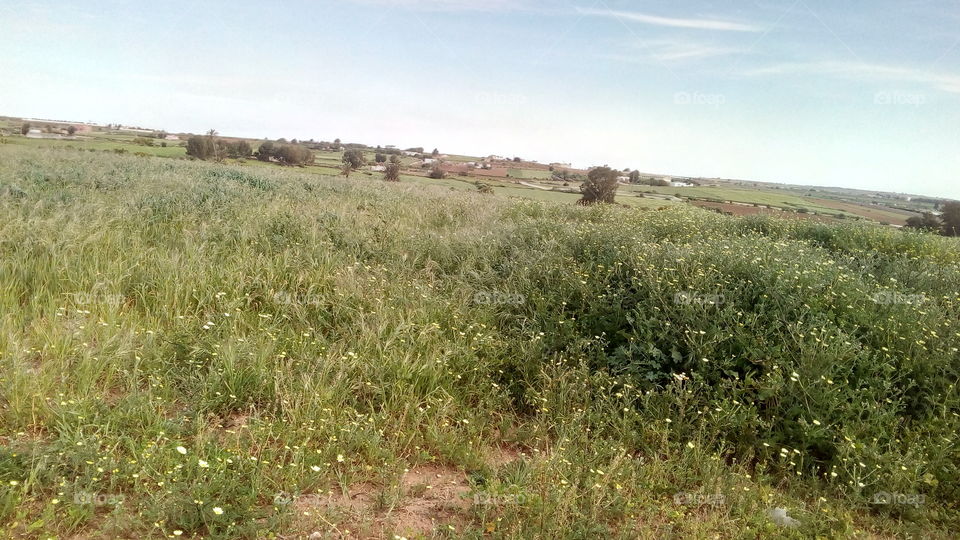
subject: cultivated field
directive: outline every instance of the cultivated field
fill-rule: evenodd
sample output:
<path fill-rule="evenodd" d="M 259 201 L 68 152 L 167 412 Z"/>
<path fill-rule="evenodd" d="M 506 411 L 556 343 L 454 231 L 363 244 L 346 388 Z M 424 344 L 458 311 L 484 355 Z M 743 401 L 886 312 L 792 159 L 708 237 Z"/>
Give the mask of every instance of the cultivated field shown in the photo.
<path fill-rule="evenodd" d="M 681 204 L 667 208 L 579 207 L 569 201 L 535 201 L 479 194 L 467 183 L 433 186 L 418 176 L 393 185 L 368 174 L 336 179 L 290 168 L 232 165 L 0 144 L 0 522 L 6 536 L 30 538 L 303 538 L 312 534 L 332 538 L 661 538 L 954 537 L 960 525 L 960 395 L 960 252 L 958 240 L 864 224 L 829 225 L 759 216 L 732 218 Z M 577 196 L 528 188 L 537 196 Z"/>

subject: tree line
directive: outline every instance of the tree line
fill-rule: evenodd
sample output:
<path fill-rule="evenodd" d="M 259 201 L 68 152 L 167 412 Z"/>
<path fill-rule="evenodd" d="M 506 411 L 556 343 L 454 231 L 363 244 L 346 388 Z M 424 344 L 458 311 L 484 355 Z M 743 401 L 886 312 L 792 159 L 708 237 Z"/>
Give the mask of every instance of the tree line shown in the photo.
<path fill-rule="evenodd" d="M 934 232 L 949 237 L 960 237 L 960 202 L 952 201 L 943 204 L 941 208 L 941 215 L 938 216 L 931 213 L 925 213 L 920 216 L 910 217 L 906 223 L 906 227 Z"/>

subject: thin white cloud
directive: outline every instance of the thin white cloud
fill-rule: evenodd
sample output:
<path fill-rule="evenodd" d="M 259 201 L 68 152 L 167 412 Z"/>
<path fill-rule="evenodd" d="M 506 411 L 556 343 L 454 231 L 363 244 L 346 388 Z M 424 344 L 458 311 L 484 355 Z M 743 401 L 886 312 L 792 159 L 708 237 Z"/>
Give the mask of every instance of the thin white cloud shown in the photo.
<path fill-rule="evenodd" d="M 748 71 L 749 75 L 775 75 L 806 74 L 823 75 L 843 78 L 876 81 L 886 81 L 929 85 L 944 92 L 960 94 L 960 75 L 950 73 L 926 71 L 918 69 L 876 64 L 833 61 L 802 63 L 785 63 Z"/>
<path fill-rule="evenodd" d="M 743 49 L 691 42 L 677 41 L 656 41 L 652 42 L 642 42 L 637 45 L 646 50 L 652 59 L 659 62 L 674 62 L 691 61 L 743 53 Z"/>
<path fill-rule="evenodd" d="M 493 12 L 516 11 L 524 10 L 530 7 L 525 0 L 352 0 L 360 4 L 379 5 L 386 7 L 395 7 L 428 11 L 474 11 Z"/>
<path fill-rule="evenodd" d="M 604 9 L 582 8 L 578 7 L 576 11 L 582 15 L 604 17 L 641 23 L 651 25 L 667 27 L 740 32 L 764 32 L 763 28 L 751 24 L 713 19 L 676 18 L 651 15 L 645 13 Z"/>

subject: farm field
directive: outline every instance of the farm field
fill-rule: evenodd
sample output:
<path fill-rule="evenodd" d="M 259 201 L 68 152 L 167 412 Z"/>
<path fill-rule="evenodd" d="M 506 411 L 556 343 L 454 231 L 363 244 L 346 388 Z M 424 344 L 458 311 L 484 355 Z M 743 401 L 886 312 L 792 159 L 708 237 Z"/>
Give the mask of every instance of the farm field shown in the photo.
<path fill-rule="evenodd" d="M 908 218 L 917 214 L 889 208 L 881 208 L 873 206 L 858 205 L 854 204 L 826 199 L 815 199 L 811 198 L 810 200 L 825 207 L 844 211 L 844 212 L 860 216 L 879 222 L 885 222 L 897 225 L 905 225 Z"/>
<path fill-rule="evenodd" d="M 753 190 L 719 187 L 670 187 L 636 186 L 622 186 L 629 191 L 656 193 L 701 199 L 716 202 L 730 201 L 737 203 L 756 204 L 794 210 L 805 209 L 809 211 L 831 215 L 844 214 L 850 217 L 857 217 L 852 213 L 829 207 L 815 200 L 786 193 L 780 193 L 773 191 Z"/>
<path fill-rule="evenodd" d="M 286 167 L 179 160 L 3 143 L 0 158 L 0 522 L 11 538 L 462 538 L 954 538 L 960 524 L 960 352 L 960 253 L 955 239 L 861 223 L 825 224 L 763 216 L 729 217 L 681 204 L 623 195 L 621 205 L 578 207 L 575 195 L 491 181 L 496 195 L 480 195 L 470 179 L 403 176 L 398 184 L 359 172 L 347 179 Z"/>
<path fill-rule="evenodd" d="M 801 217 L 824 222 L 823 217 L 861 219 L 902 226 L 911 213 L 890 208 L 801 195 L 796 190 L 750 189 L 731 187 L 657 187 L 642 185 L 624 185 L 619 190 L 623 204 L 640 207 L 656 207 L 652 202 L 634 199 L 636 194 L 651 193 L 688 198 L 701 201 L 696 206 L 715 207 L 708 202 L 729 206 L 725 201 L 750 205 L 754 204 L 803 212 Z M 134 142 L 140 135 L 115 131 L 93 132 L 77 135 L 77 139 L 30 139 L 17 136 L 4 138 L 7 143 L 43 148 L 67 147 L 106 152 L 117 151 L 163 157 L 186 158 L 185 148 L 179 146 L 182 141 L 170 141 L 167 147 L 139 145 Z M 529 164 L 529 168 L 518 166 L 501 169 L 503 175 L 508 176 L 509 183 L 497 184 L 503 178 L 491 175 L 490 171 L 476 171 L 462 181 L 470 183 L 477 181 L 503 187 L 497 191 L 534 200 L 568 201 L 572 196 L 562 193 L 539 193 L 511 180 L 538 182 L 547 187 L 556 187 L 561 184 L 551 180 L 553 173 L 540 164 Z M 303 168 L 303 172 L 331 176 L 341 173 L 343 151 L 314 151 L 316 164 Z M 19 119 L 0 123 L 0 128 L 12 133 L 19 127 Z M 455 162 L 477 161 L 481 158 L 459 155 L 447 155 L 446 159 Z M 263 167 L 273 167 L 277 165 L 249 159 L 239 164 Z M 401 157 L 401 163 L 407 168 L 419 163 L 415 157 Z M 370 149 L 363 152 L 367 163 L 373 163 L 376 152 Z M 732 208 L 733 213 L 742 215 L 760 213 Z M 463 188 L 460 183 L 447 183 L 449 187 Z M 255 150 L 261 141 L 250 141 Z"/>

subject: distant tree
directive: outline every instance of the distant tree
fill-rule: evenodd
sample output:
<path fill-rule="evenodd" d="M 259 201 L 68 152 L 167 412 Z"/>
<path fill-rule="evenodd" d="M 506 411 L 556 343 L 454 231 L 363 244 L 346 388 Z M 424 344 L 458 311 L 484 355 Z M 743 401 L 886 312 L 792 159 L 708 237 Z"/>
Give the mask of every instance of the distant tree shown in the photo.
<path fill-rule="evenodd" d="M 256 153 L 255 156 L 257 160 L 267 162 L 271 161 L 274 157 L 275 154 L 278 149 L 274 143 L 270 141 L 266 141 L 261 144 Z"/>
<path fill-rule="evenodd" d="M 217 138 L 218 133 L 215 129 L 211 129 L 206 133 L 207 147 L 209 151 L 208 159 L 212 159 L 218 162 L 224 161 L 228 155 L 228 150 L 227 145 Z"/>
<path fill-rule="evenodd" d="M 906 220 L 906 227 L 924 230 L 941 232 L 943 224 L 940 219 L 936 216 L 930 213 L 925 213 L 921 216 L 917 216 L 911 217 Z"/>
<path fill-rule="evenodd" d="M 243 158 L 250 157 L 253 153 L 252 148 L 248 142 L 243 140 L 228 144 L 228 156 L 235 158 Z"/>
<path fill-rule="evenodd" d="M 390 160 L 389 160 L 391 164 L 398 164 L 398 166 L 401 162 L 399 155 L 394 154 L 390 156 Z"/>
<path fill-rule="evenodd" d="M 385 154 L 381 153 L 376 153 L 375 156 L 375 162 L 378 163 L 384 163 L 387 161 L 387 157 Z"/>
<path fill-rule="evenodd" d="M 423 147 L 412 147 L 414 148 L 409 148 L 405 151 L 414 153 L 421 154 L 425 151 Z"/>
<path fill-rule="evenodd" d="M 300 143 L 298 141 L 295 137 L 294 139 L 291 140 L 290 143 L 295 145 Z"/>
<path fill-rule="evenodd" d="M 314 163 L 314 155 L 312 151 L 300 145 L 288 144 L 281 146 L 279 150 L 275 154 L 279 161 L 283 164 L 291 166 L 298 166 L 302 167 Z"/>
<path fill-rule="evenodd" d="M 155 138 L 160 139 L 164 139 L 166 138 L 168 134 L 164 131 L 160 131 L 155 134 Z"/>
<path fill-rule="evenodd" d="M 69 127 L 68 125 L 67 131 L 68 135 L 72 136 L 76 133 L 77 129 L 76 126 L 70 125 Z"/>
<path fill-rule="evenodd" d="M 629 182 L 632 184 L 639 184 L 640 182 L 640 172 L 638 171 L 633 171 L 629 173 Z"/>
<path fill-rule="evenodd" d="M 520 157 L 514 157 L 513 160 L 515 162 L 520 162 L 522 161 Z"/>
<path fill-rule="evenodd" d="M 445 178 L 446 174 L 439 164 L 435 164 L 430 171 L 429 176 L 432 179 L 441 179 Z"/>
<path fill-rule="evenodd" d="M 344 152 L 342 159 L 343 163 L 355 170 L 363 166 L 365 160 L 362 151 L 358 149 L 349 149 Z"/>
<path fill-rule="evenodd" d="M 582 199 L 577 203 L 583 205 L 589 205 L 597 203 L 614 203 L 615 196 L 618 185 L 618 179 L 619 173 L 605 166 L 592 169 L 588 172 L 586 181 L 581 185 Z"/>
<path fill-rule="evenodd" d="M 202 160 L 207 160 L 214 156 L 215 150 L 212 137 L 195 136 L 190 137 L 187 141 L 186 151 L 187 155 Z"/>
<path fill-rule="evenodd" d="M 333 150 L 339 151 L 341 148 L 341 140 L 338 138 L 334 140 L 333 147 L 332 145 Z"/>
<path fill-rule="evenodd" d="M 954 237 L 960 236 L 960 202 L 953 201 L 942 204 L 942 214 L 941 219 L 943 223 L 942 230 L 942 235 Z"/>
<path fill-rule="evenodd" d="M 20 129 L 21 136 L 22 135 L 27 135 L 32 127 L 33 126 L 29 123 L 23 123 Z"/>
<path fill-rule="evenodd" d="M 432 156 L 436 158 L 437 157 L 440 155 L 439 151 L 436 147 L 432 152 Z"/>
<path fill-rule="evenodd" d="M 400 174 L 401 168 L 399 164 L 395 163 L 389 163 L 386 167 L 384 178 L 385 181 L 394 182 L 399 182 L 400 178 Z"/>
<path fill-rule="evenodd" d="M 343 175 L 347 178 L 349 178 L 351 173 L 353 169 L 349 163 L 344 163 L 344 164 L 341 171 Z"/>

